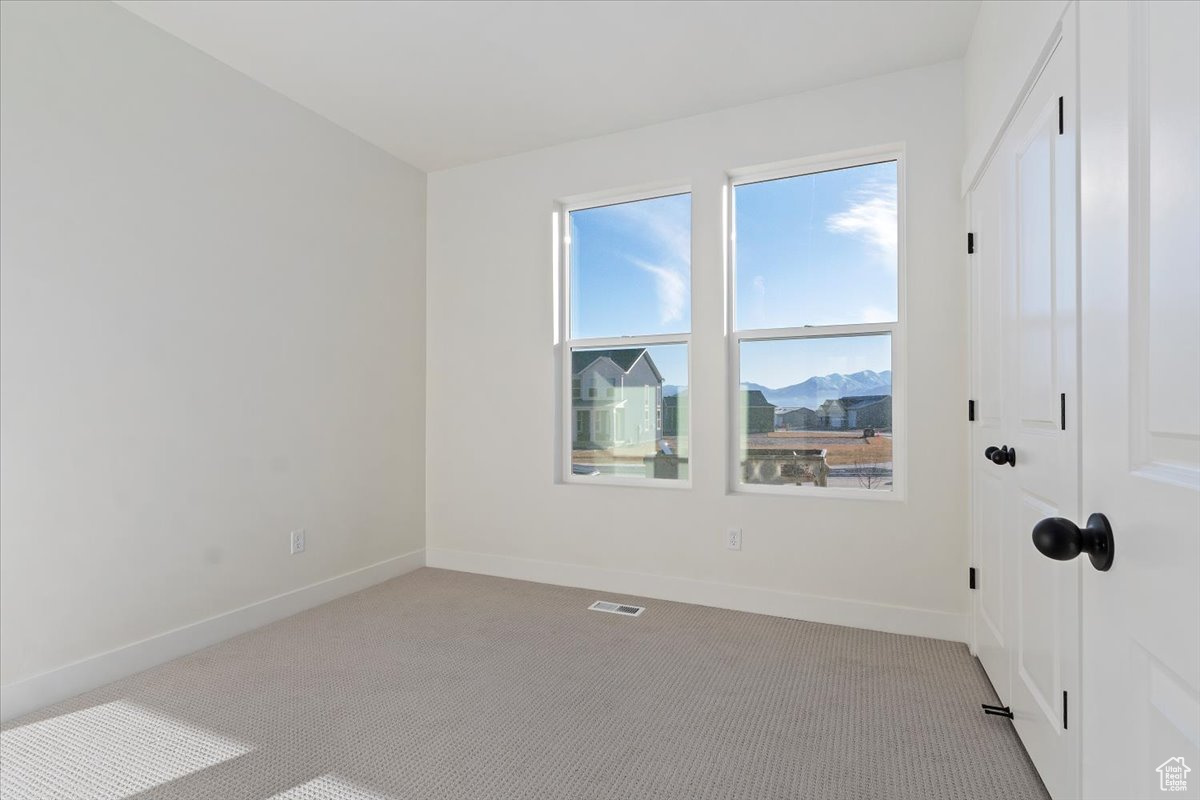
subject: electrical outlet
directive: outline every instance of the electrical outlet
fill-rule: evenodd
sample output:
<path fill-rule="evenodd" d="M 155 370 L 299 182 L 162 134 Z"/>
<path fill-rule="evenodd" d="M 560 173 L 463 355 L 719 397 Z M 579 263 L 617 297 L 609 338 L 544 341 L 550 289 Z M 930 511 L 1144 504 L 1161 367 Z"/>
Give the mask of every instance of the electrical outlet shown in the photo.
<path fill-rule="evenodd" d="M 293 555 L 304 552 L 306 543 L 306 534 L 305 530 L 301 529 L 290 532 L 290 553 Z"/>
<path fill-rule="evenodd" d="M 741 550 L 742 544 L 742 533 L 741 529 L 729 529 L 727 532 L 726 547 L 730 550 Z"/>

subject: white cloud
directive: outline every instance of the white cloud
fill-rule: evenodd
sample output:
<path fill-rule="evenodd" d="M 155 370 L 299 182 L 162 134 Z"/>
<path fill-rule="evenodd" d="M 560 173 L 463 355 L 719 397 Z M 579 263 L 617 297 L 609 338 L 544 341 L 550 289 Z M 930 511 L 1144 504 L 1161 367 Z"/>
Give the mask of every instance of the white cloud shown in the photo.
<path fill-rule="evenodd" d="M 621 213 L 634 225 L 642 228 L 649 237 L 661 244 L 665 260 L 685 266 L 690 265 L 691 248 L 690 205 L 666 206 L 652 203 L 650 208 L 644 203 L 634 202 L 617 206 Z"/>
<path fill-rule="evenodd" d="M 755 275 L 751 282 L 753 291 L 752 302 L 752 308 L 747 312 L 751 319 L 740 321 L 744 328 L 753 321 L 757 326 L 765 327 L 767 316 L 766 306 L 767 288 L 767 279 L 762 275 Z"/>
<path fill-rule="evenodd" d="M 896 311 L 893 309 L 888 309 L 878 306 L 868 305 L 862 308 L 860 322 L 864 323 L 891 322 L 896 320 Z"/>
<path fill-rule="evenodd" d="M 654 278 L 660 323 L 665 324 L 684 319 L 689 301 L 691 245 L 690 204 L 666 206 L 659 204 L 646 204 L 634 202 L 615 207 L 632 225 L 641 228 L 650 240 L 659 243 L 659 257 L 651 261 L 630 256 L 629 261 Z"/>
<path fill-rule="evenodd" d="M 654 277 L 659 310 L 660 323 L 665 324 L 671 322 L 682 320 L 688 299 L 688 282 L 685 274 L 672 267 L 650 263 L 636 259 L 631 259 L 636 266 Z"/>
<path fill-rule="evenodd" d="M 832 215 L 825 221 L 829 232 L 861 237 L 869 246 L 874 248 L 888 265 L 895 269 L 898 242 L 897 207 L 896 186 L 883 184 L 870 184 L 858 191 L 854 203 L 847 209 Z"/>

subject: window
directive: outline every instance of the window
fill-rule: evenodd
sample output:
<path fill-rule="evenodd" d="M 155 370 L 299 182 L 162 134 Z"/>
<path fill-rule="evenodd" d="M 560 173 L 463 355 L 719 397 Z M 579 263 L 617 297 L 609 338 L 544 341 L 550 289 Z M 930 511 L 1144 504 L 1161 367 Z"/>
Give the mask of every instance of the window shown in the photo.
<path fill-rule="evenodd" d="M 604 387 L 604 392 L 589 388 L 585 397 L 562 389 L 572 412 L 563 416 L 577 420 L 564 444 L 564 480 L 665 485 L 688 485 L 688 395 L 691 300 L 691 195 L 683 192 L 654 196 L 642 196 L 603 205 L 566 206 L 562 212 L 561 251 L 563 371 L 571 386 Z M 585 413 L 590 423 L 586 427 L 578 422 Z M 649 409 L 659 408 L 654 418 Z"/>
<path fill-rule="evenodd" d="M 732 485 L 736 490 L 780 492 L 810 491 L 896 497 L 900 409 L 893 403 L 894 365 L 902 336 L 902 167 L 898 154 L 883 158 L 821 166 L 799 174 L 741 176 L 732 180 L 731 227 L 732 295 L 730 299 L 733 433 Z"/>

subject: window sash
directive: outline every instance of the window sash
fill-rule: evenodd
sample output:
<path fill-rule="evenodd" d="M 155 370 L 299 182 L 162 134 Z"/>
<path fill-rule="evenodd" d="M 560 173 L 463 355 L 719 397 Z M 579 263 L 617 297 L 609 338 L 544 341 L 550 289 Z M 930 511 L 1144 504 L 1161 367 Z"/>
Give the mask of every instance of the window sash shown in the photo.
<path fill-rule="evenodd" d="M 689 467 L 687 477 L 678 479 L 605 475 L 577 476 L 572 473 L 572 459 L 575 428 L 571 374 L 573 351 L 584 349 L 634 348 L 661 345 L 685 345 L 687 352 L 687 373 L 689 391 L 693 380 L 693 353 L 690 333 L 663 335 L 569 340 L 564 340 L 561 350 L 560 368 L 562 377 L 559 382 L 563 425 L 560 436 L 561 481 L 568 484 L 606 485 L 682 489 L 690 489 L 692 484 L 691 457 L 691 413 L 687 415 L 685 431 L 679 433 L 687 438 Z M 657 394 L 657 422 L 660 427 L 662 423 L 661 394 Z"/>
<path fill-rule="evenodd" d="M 728 356 L 731 380 L 727 392 L 728 427 L 727 491 L 732 494 L 765 494 L 795 496 L 811 496 L 878 501 L 905 501 L 907 483 L 906 456 L 907 436 L 905 399 L 906 395 L 907 367 L 903 360 L 903 333 L 899 322 L 851 326 L 827 326 L 831 328 L 855 328 L 853 332 L 835 332 L 820 328 L 786 329 L 735 333 L 729 337 L 730 345 Z M 854 487 L 822 487 L 810 485 L 778 485 L 747 483 L 742 478 L 742 448 L 740 408 L 741 377 L 740 352 L 742 343 L 791 339 L 835 339 L 870 335 L 889 335 L 891 344 L 892 398 L 892 446 L 893 486 L 889 491 Z M 781 331 L 800 331 L 800 335 L 780 335 Z"/>

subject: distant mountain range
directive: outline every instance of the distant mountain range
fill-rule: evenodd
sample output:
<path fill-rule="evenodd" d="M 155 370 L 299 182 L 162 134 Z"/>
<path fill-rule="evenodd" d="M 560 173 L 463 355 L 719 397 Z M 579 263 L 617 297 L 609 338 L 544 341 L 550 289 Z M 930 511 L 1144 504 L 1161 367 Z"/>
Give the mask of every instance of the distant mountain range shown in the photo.
<path fill-rule="evenodd" d="M 892 374 L 890 370 L 879 372 L 865 370 L 846 375 L 835 373 L 823 376 L 814 376 L 800 383 L 778 388 L 772 388 L 753 383 L 742 383 L 743 388 L 761 391 L 769 402 L 777 406 L 788 407 L 807 407 L 814 410 L 826 400 L 849 396 L 872 395 L 890 395 L 892 391 Z"/>
<path fill-rule="evenodd" d="M 751 382 L 741 384 L 744 389 L 761 391 L 769 402 L 779 407 L 793 408 L 804 407 L 815 409 L 826 400 L 849 396 L 876 395 L 890 395 L 892 391 L 890 370 L 879 372 L 865 370 L 846 375 L 835 373 L 828 375 L 811 377 L 803 382 L 775 389 Z M 685 387 L 664 383 L 663 396 L 674 396 L 687 391 Z"/>

